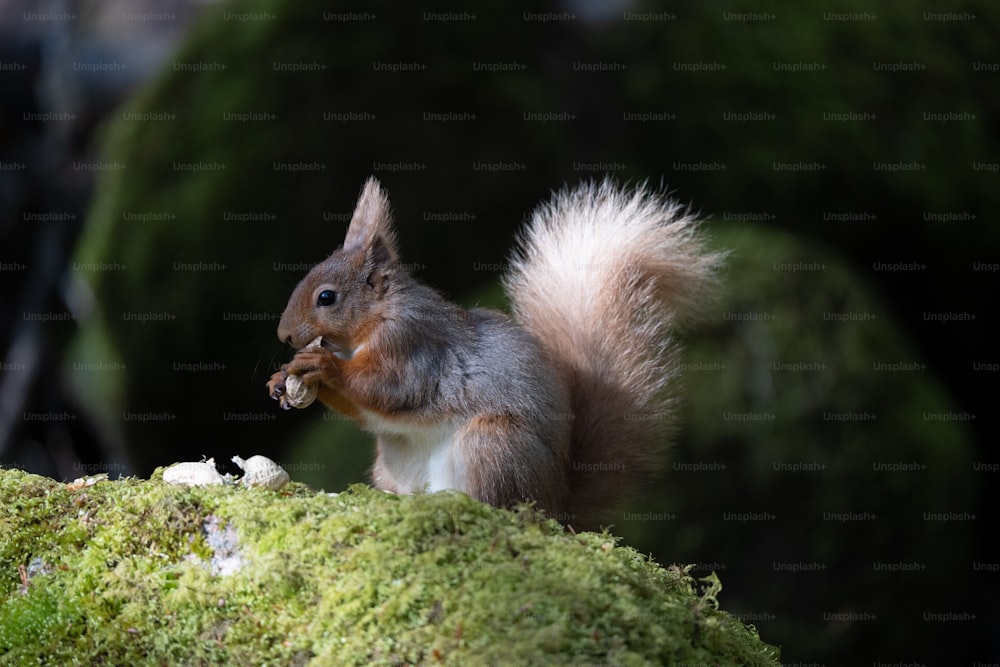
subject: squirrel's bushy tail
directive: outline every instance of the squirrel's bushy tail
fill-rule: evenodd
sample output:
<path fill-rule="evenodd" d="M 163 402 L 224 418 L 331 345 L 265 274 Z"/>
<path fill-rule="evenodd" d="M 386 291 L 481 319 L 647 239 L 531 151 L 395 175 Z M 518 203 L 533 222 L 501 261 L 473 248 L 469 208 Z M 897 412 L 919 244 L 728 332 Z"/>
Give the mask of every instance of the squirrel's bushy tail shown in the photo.
<path fill-rule="evenodd" d="M 551 202 L 539 208 L 521 239 L 506 280 L 516 319 L 538 339 L 564 376 L 572 395 L 572 466 L 569 511 L 585 521 L 597 517 L 630 490 L 649 480 L 665 464 L 665 448 L 675 423 L 672 389 L 680 372 L 675 329 L 704 305 L 721 255 L 707 251 L 694 218 L 681 205 L 642 186 L 626 190 L 608 180 L 558 192 Z"/>

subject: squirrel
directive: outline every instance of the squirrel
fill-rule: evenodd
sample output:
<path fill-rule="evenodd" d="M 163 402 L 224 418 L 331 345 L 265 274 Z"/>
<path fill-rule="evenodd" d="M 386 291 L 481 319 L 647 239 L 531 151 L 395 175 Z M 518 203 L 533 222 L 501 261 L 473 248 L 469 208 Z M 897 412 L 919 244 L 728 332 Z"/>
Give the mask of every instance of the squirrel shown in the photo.
<path fill-rule="evenodd" d="M 697 313 L 711 291 L 724 254 L 708 251 L 697 220 L 684 206 L 642 185 L 627 190 L 608 179 L 557 192 L 551 202 L 540 206 L 519 238 L 503 283 L 512 303 L 512 316 L 490 309 L 464 309 L 418 281 L 401 265 L 388 197 L 376 179 L 369 177 L 361 192 L 342 246 L 315 267 L 297 284 L 281 317 L 277 337 L 298 351 L 268 382 L 269 395 L 287 409 L 285 380 L 295 374 L 326 405 L 376 436 L 376 459 L 370 474 L 375 488 L 402 494 L 453 488 L 499 508 L 530 502 L 564 524 L 593 527 L 618 502 L 654 477 L 664 464 L 664 450 L 675 427 L 676 380 L 679 373 L 677 330 Z M 320 336 L 322 344 L 306 346 Z"/>

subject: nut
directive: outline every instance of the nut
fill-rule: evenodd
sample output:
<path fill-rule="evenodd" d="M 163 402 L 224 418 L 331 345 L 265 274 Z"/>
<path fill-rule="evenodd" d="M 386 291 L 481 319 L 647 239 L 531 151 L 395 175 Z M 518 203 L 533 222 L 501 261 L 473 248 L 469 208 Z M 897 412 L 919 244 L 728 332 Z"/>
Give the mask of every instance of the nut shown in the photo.
<path fill-rule="evenodd" d="M 289 406 L 299 409 L 304 409 L 313 403 L 317 396 L 317 389 L 315 385 L 306 385 L 299 376 L 293 375 L 289 375 L 285 381 L 285 389 L 284 402 Z"/>
<path fill-rule="evenodd" d="M 304 409 L 313 403 L 317 396 L 317 386 L 305 384 L 299 376 L 293 375 L 289 375 L 285 380 L 285 393 L 282 403 L 282 407 L 290 406 L 299 409 Z M 318 336 L 305 347 L 318 347 L 322 345 L 322 336 Z"/>
<path fill-rule="evenodd" d="M 244 471 L 243 484 L 248 487 L 255 487 L 279 490 L 291 480 L 288 474 L 279 464 L 268 458 L 260 455 L 256 455 L 245 460 L 238 456 L 232 457 L 232 461 Z"/>
<path fill-rule="evenodd" d="M 215 467 L 214 459 L 210 458 L 201 462 L 185 462 L 177 463 L 167 468 L 163 473 L 163 481 L 169 484 L 185 486 L 203 486 L 221 484 L 225 481 Z"/>

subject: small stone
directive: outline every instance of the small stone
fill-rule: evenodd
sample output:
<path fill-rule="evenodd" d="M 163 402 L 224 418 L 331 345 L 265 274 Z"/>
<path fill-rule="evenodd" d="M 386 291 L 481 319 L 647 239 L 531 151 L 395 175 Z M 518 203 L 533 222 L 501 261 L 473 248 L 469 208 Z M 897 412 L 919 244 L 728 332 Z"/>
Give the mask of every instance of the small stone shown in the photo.
<path fill-rule="evenodd" d="M 256 455 L 245 460 L 238 456 L 232 457 L 232 461 L 244 471 L 243 484 L 248 487 L 266 488 L 272 490 L 279 490 L 291 480 L 288 474 L 279 464 L 268 458 L 260 455 Z"/>
<path fill-rule="evenodd" d="M 163 481 L 169 484 L 185 486 L 202 486 L 223 484 L 225 480 L 215 468 L 214 459 L 210 458 L 205 461 L 199 462 L 185 462 L 177 463 L 164 470 Z"/>
<path fill-rule="evenodd" d="M 108 473 L 102 473 L 96 475 L 77 478 L 72 482 L 67 484 L 67 488 L 70 490 L 78 490 L 82 488 L 88 487 L 102 481 L 107 481 L 108 477 Z"/>

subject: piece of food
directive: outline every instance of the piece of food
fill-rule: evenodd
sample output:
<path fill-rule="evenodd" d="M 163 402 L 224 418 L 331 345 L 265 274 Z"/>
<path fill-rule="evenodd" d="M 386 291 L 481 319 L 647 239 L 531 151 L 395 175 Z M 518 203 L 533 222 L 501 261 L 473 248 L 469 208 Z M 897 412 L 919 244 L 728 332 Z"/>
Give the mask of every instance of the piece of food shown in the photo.
<path fill-rule="evenodd" d="M 163 472 L 163 481 L 169 484 L 188 486 L 203 486 L 219 484 L 223 484 L 225 480 L 215 467 L 214 459 L 210 458 L 201 462 L 183 462 L 172 465 Z"/>
<path fill-rule="evenodd" d="M 244 471 L 242 481 L 245 486 L 250 487 L 266 488 L 272 490 L 278 490 L 291 480 L 288 474 L 279 464 L 268 458 L 260 455 L 256 455 L 245 460 L 238 456 L 232 457 L 232 461 Z"/>
<path fill-rule="evenodd" d="M 299 376 L 293 375 L 289 375 L 285 381 L 285 394 L 282 401 L 282 407 L 287 409 L 286 406 L 300 409 L 304 409 L 313 403 L 317 396 L 317 390 L 315 385 L 308 385 L 303 382 Z M 322 345 L 322 336 L 318 336 L 305 347 L 318 347 Z"/>
<path fill-rule="evenodd" d="M 299 376 L 293 375 L 289 375 L 285 381 L 285 393 L 284 397 L 286 405 L 299 409 L 303 409 L 312 404 L 316 400 L 317 392 L 315 385 L 310 386 L 304 383 Z"/>

